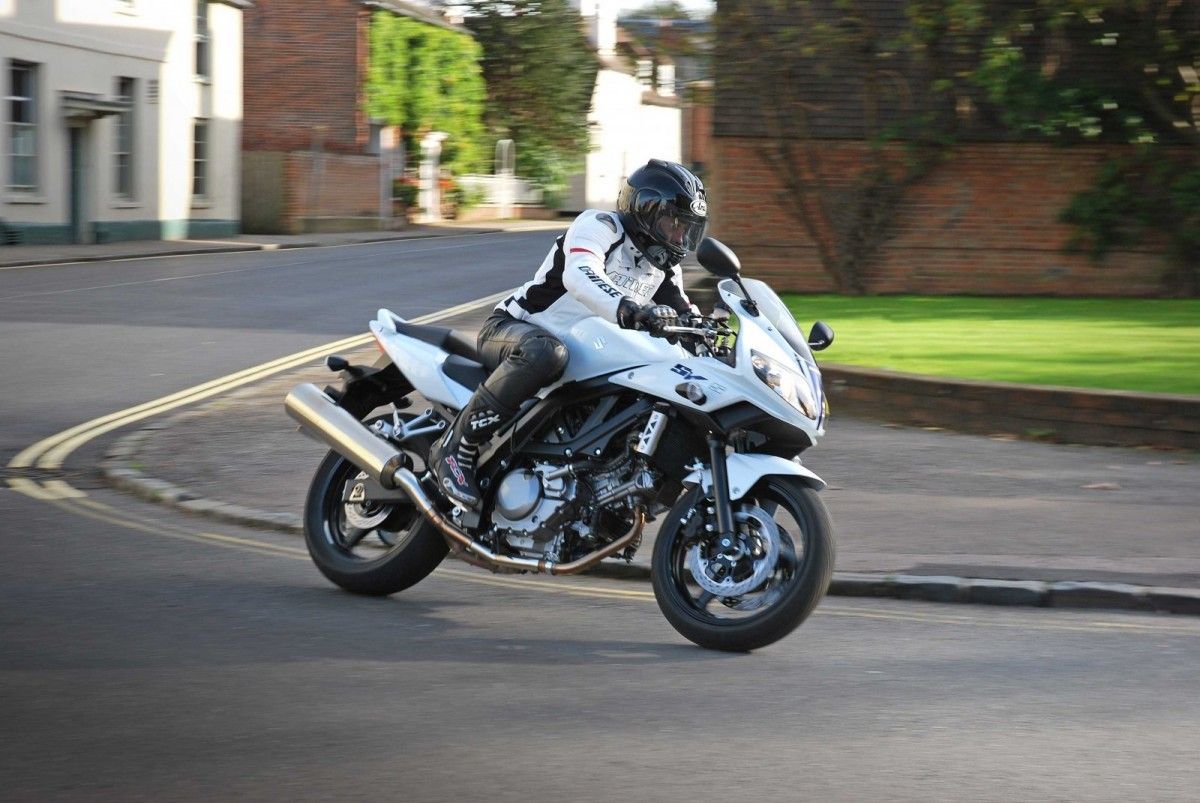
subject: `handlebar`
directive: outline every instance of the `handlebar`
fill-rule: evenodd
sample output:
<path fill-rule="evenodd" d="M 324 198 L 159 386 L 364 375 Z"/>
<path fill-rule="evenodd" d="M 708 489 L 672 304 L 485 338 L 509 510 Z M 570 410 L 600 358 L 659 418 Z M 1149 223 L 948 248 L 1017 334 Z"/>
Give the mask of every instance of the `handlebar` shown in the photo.
<path fill-rule="evenodd" d="M 719 351 L 717 344 L 720 339 L 734 334 L 727 324 L 727 318 L 704 317 L 699 319 L 699 325 L 693 326 L 670 325 L 661 327 L 652 332 L 652 336 L 666 338 L 675 342 L 676 338 L 683 340 L 691 340 L 694 344 L 687 349 L 694 354 L 715 354 L 715 350 Z"/>
<path fill-rule="evenodd" d="M 667 334 L 690 334 L 700 336 L 706 336 L 710 334 L 710 330 L 696 327 L 674 326 L 665 326 L 658 329 L 657 331 Z"/>

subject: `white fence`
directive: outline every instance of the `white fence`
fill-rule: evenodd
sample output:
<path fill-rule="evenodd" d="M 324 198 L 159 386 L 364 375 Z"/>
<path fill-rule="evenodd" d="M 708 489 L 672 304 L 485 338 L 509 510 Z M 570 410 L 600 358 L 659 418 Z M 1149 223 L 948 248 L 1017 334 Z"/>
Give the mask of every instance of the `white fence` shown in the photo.
<path fill-rule="evenodd" d="M 459 185 L 465 192 L 476 193 L 481 196 L 483 204 L 500 206 L 515 205 L 542 206 L 543 202 L 543 189 L 528 179 L 500 174 L 502 175 L 463 175 L 455 178 Z"/>

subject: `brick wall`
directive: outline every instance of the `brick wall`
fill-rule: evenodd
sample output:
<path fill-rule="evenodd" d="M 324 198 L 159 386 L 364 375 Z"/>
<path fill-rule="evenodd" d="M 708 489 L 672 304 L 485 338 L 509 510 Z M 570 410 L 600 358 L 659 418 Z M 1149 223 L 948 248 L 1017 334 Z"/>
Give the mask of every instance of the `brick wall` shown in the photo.
<path fill-rule="evenodd" d="M 284 205 L 284 225 L 287 231 L 304 231 L 304 218 L 377 218 L 379 214 L 379 180 L 380 161 L 377 157 L 330 154 L 317 155 L 310 152 L 291 152 L 286 155 L 284 167 L 285 198 Z"/>
<path fill-rule="evenodd" d="M 379 219 L 379 186 L 381 163 L 376 157 L 298 151 L 284 152 L 252 151 L 243 159 L 243 229 L 249 233 L 303 233 L 308 231 L 366 229 L 390 225 L 392 221 Z"/>
<path fill-rule="evenodd" d="M 821 366 L 833 416 L 848 414 L 915 426 L 935 426 L 958 431 L 990 435 L 1001 434 L 1065 442 L 1112 446 L 1142 446 L 1193 450 L 1200 449 L 1200 398 L 1165 394 L 1143 394 L 1120 391 L 1098 391 L 947 379 L 827 364 Z"/>
<path fill-rule="evenodd" d="M 315 129 L 325 126 L 320 136 L 327 151 L 361 155 L 366 145 L 368 132 L 363 110 L 363 90 L 367 52 L 367 28 L 370 12 L 357 0 L 258 0 L 244 12 L 244 97 L 243 150 L 307 150 L 313 147 Z"/>
<path fill-rule="evenodd" d="M 712 130 L 713 124 L 713 109 L 710 103 L 689 102 L 684 104 L 682 124 L 683 140 L 682 158 L 685 165 L 691 167 L 698 164 L 706 173 L 711 169 L 713 154 Z"/>
<path fill-rule="evenodd" d="M 1105 151 L 1100 148 L 1062 148 L 1030 143 L 959 145 L 953 156 L 912 189 L 895 222 L 896 230 L 867 281 L 871 292 L 894 293 L 1101 296 L 1153 296 L 1161 291 L 1160 277 L 1168 265 L 1161 255 L 1150 251 L 1112 253 L 1099 266 L 1086 257 L 1062 252 L 1072 228 L 1056 220 L 1073 193 L 1088 186 Z M 713 216 L 712 233 L 736 250 L 747 274 L 773 281 L 780 289 L 802 292 L 830 292 L 834 286 L 821 267 L 813 242 L 777 200 L 783 187 L 759 155 L 763 140 L 718 136 L 708 178 Z M 852 176 L 862 162 L 865 145 L 851 141 L 828 141 L 815 144 L 828 176 Z"/>

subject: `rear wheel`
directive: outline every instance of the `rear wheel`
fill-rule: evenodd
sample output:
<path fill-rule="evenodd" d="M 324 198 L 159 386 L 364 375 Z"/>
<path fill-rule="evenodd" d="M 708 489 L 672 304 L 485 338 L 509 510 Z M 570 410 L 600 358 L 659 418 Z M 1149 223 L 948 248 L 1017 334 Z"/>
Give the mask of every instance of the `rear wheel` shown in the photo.
<path fill-rule="evenodd" d="M 399 592 L 418 582 L 434 570 L 446 556 L 448 548 L 443 537 L 409 500 L 378 502 L 351 501 L 353 488 L 366 476 L 337 452 L 330 452 L 318 467 L 309 489 L 305 510 L 305 538 L 309 553 L 321 573 L 341 588 L 359 594 L 381 596 Z M 412 451 L 405 451 L 418 473 L 422 470 L 429 443 L 412 443 Z"/>
<path fill-rule="evenodd" d="M 748 651 L 771 644 L 791 632 L 809 616 L 829 587 L 834 561 L 834 544 L 829 516 L 816 492 L 793 477 L 769 477 L 761 481 L 747 496 L 732 503 L 736 528 L 733 539 L 720 539 L 708 499 L 694 505 L 689 494 L 667 517 L 668 524 L 656 539 L 652 564 L 652 585 L 661 611 L 676 630 L 701 647 L 731 651 Z"/>

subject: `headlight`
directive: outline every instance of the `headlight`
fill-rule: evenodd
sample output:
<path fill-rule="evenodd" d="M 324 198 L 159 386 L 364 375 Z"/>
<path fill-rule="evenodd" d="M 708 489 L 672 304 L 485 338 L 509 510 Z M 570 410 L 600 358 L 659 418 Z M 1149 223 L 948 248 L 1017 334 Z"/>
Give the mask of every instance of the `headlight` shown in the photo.
<path fill-rule="evenodd" d="M 817 419 L 817 412 L 812 390 L 805 378 L 793 369 L 757 351 L 751 351 L 751 362 L 757 376 L 792 406 L 810 419 Z"/>

